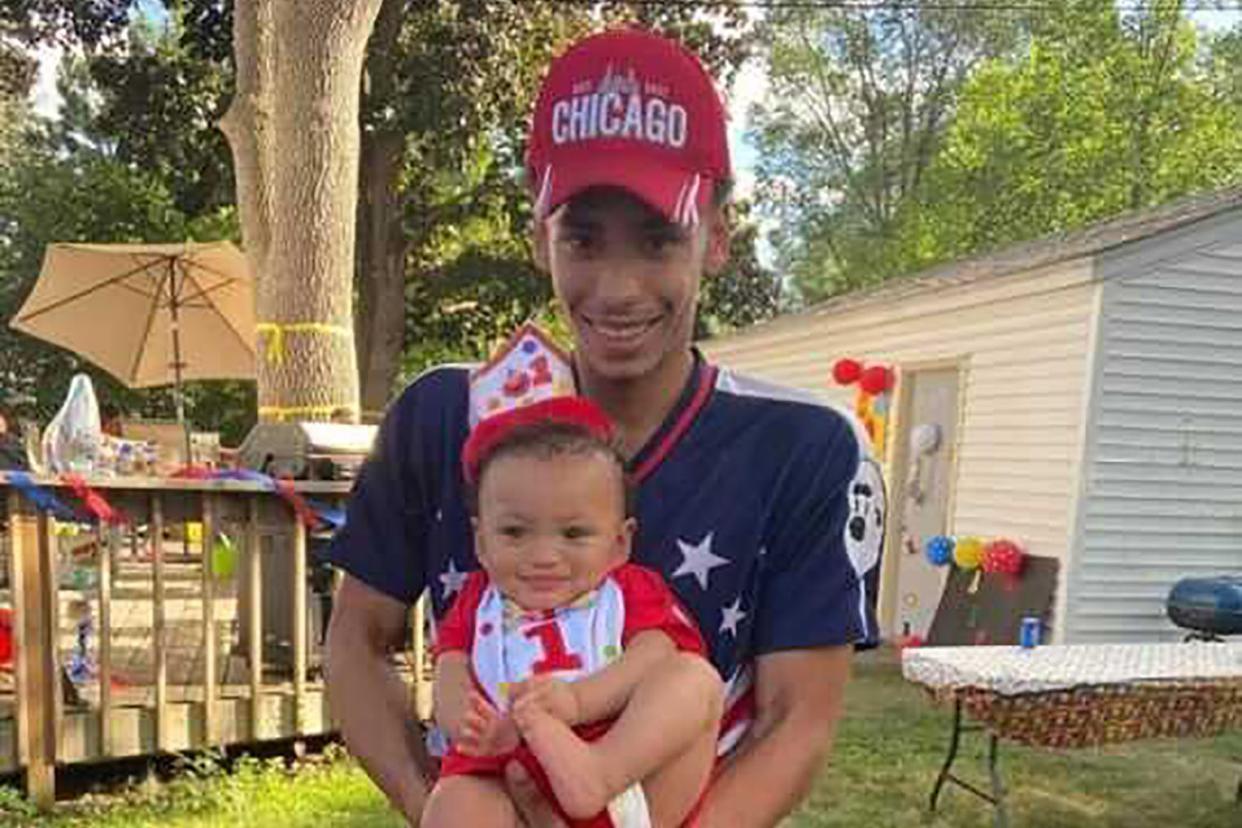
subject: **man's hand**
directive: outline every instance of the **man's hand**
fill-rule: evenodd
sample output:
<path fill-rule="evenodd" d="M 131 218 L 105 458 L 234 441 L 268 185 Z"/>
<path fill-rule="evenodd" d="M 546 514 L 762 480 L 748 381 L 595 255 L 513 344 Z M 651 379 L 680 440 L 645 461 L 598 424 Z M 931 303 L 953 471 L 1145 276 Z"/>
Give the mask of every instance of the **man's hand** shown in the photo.
<path fill-rule="evenodd" d="M 526 828 L 567 828 L 566 824 L 559 818 L 555 811 L 542 794 L 526 769 L 518 761 L 512 761 L 505 767 L 505 784 L 507 792 L 517 809 Z"/>
<path fill-rule="evenodd" d="M 537 675 L 525 681 L 515 684 L 511 689 L 512 704 L 516 704 L 520 701 L 526 704 L 533 704 L 571 727 L 581 723 L 581 705 L 573 683 L 561 681 L 548 675 Z"/>
<path fill-rule="evenodd" d="M 476 756 L 496 756 L 510 752 L 516 748 L 520 741 L 520 736 L 511 717 L 499 713 L 478 691 L 471 691 L 468 701 L 468 708 L 462 720 L 457 739 L 457 746 L 464 754 Z"/>

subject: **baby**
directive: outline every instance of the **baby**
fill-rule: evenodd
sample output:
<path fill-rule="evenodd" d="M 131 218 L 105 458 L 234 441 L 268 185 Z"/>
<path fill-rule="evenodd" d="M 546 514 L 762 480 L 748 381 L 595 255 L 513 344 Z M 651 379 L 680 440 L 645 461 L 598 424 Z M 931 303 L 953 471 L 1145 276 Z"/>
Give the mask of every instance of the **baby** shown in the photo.
<path fill-rule="evenodd" d="M 435 720 L 453 742 L 423 815 L 422 826 L 519 826 L 519 818 L 503 784 L 504 767 L 513 759 L 522 764 L 561 817 L 573 826 L 677 826 L 691 821 L 714 764 L 722 691 L 717 673 L 706 659 L 700 633 L 656 572 L 627 563 L 636 523 L 628 514 L 623 461 L 607 416 L 587 400 L 562 396 L 485 418 L 472 432 L 463 451 L 463 467 L 473 498 L 476 555 L 483 569 L 471 575 L 436 632 Z"/>

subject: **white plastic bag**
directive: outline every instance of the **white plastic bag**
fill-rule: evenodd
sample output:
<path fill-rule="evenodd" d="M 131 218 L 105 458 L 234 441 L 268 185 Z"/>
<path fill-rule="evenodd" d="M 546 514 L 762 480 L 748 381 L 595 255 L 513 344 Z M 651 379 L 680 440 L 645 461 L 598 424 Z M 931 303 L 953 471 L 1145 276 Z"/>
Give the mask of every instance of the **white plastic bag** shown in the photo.
<path fill-rule="evenodd" d="M 94 471 L 102 436 L 100 413 L 97 399 L 90 377 L 84 374 L 77 374 L 72 379 L 65 401 L 44 432 L 42 440 L 43 461 L 51 473 L 71 472 L 88 475 Z"/>

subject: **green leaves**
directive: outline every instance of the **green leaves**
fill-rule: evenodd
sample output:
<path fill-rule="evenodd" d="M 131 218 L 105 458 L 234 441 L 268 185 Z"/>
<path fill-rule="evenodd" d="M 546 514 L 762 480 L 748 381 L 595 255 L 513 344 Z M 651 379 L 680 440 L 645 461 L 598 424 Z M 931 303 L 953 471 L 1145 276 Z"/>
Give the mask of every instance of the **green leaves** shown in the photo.
<path fill-rule="evenodd" d="M 1238 181 L 1242 173 L 1242 51 L 1238 33 L 1201 41 L 1176 1 L 1152 0 L 1122 14 L 1111 0 L 1072 0 L 1020 14 L 959 13 L 893 3 L 866 14 L 803 11 L 773 16 L 764 38 L 777 101 L 756 112 L 756 138 L 762 148 L 760 175 L 766 211 L 780 220 L 785 233 L 775 238 L 781 261 L 806 299 L 814 299 L 913 271 L 934 263 L 1085 224 L 1191 192 Z"/>
<path fill-rule="evenodd" d="M 696 324 L 696 339 L 704 339 L 759 322 L 778 314 L 782 297 L 782 286 L 775 273 L 761 265 L 758 259 L 757 246 L 758 227 L 750 218 L 751 207 L 747 204 L 739 204 L 735 209 L 737 216 L 731 244 L 730 259 L 727 269 L 722 274 L 705 276 L 701 285 L 700 299 Z"/>
<path fill-rule="evenodd" d="M 65 46 L 76 45 L 91 49 L 118 35 L 128 25 L 132 0 L 7 0 L 0 8 L 0 40 L 13 40 L 30 45 L 49 43 Z"/>
<path fill-rule="evenodd" d="M 787 230 L 775 238 L 780 261 L 808 300 L 890 276 L 895 263 L 889 247 L 904 204 L 918 191 L 951 111 L 958 89 L 976 64 L 1009 48 L 1016 32 L 977 12 L 895 2 L 870 9 L 792 9 L 771 13 L 760 33 L 772 87 L 767 101 L 752 112 L 753 138 L 760 148 L 758 172 L 762 209 Z"/>
<path fill-rule="evenodd" d="M 1198 69 L 1196 34 L 1181 16 L 1157 3 L 1151 10 L 1123 17 L 1113 13 L 1080 16 L 1077 26 L 1048 24 L 1038 31 L 1024 59 L 995 62 L 977 72 L 963 90 L 959 108 L 929 175 L 929 183 L 901 232 L 903 244 L 921 240 L 908 254 L 912 267 L 1057 231 L 1067 230 L 1129 210 L 1159 204 L 1183 193 L 1216 187 L 1239 179 L 1242 168 L 1242 111 L 1213 88 L 1213 79 Z M 1062 41 L 1048 38 L 1070 29 L 1076 33 Z"/>

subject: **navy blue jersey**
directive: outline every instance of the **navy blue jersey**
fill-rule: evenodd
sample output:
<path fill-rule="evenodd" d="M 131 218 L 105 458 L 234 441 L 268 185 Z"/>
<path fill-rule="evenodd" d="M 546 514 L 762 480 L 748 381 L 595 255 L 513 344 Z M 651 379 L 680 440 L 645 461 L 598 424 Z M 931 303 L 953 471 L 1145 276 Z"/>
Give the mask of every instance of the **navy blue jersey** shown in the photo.
<path fill-rule="evenodd" d="M 695 368 L 675 407 L 652 439 L 632 460 L 629 469 L 638 487 L 633 562 L 659 571 L 698 622 L 713 661 L 736 698 L 749 688 L 749 664 L 756 655 L 790 649 L 875 642 L 874 597 L 883 527 L 884 496 L 880 474 L 849 418 L 805 395 L 716 368 L 696 355 Z M 468 432 L 468 367 L 445 367 L 429 371 L 408 387 L 388 412 L 372 456 L 364 466 L 349 503 L 346 524 L 331 544 L 330 561 L 379 591 L 410 604 L 427 588 L 436 619 L 444 615 L 475 563 L 471 526 L 463 491 L 460 451 Z"/>

